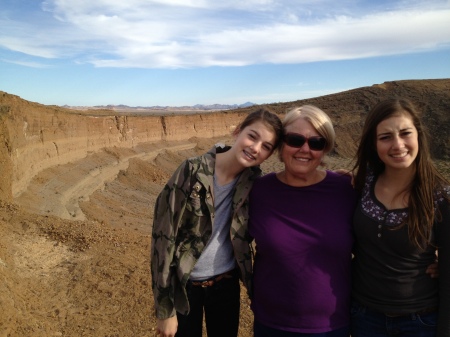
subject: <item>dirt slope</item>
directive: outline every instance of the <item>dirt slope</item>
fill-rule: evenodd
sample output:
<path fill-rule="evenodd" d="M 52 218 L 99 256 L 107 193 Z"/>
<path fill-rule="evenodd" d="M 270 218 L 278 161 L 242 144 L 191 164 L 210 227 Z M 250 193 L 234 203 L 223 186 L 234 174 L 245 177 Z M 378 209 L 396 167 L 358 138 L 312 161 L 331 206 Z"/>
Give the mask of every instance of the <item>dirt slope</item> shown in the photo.
<path fill-rule="evenodd" d="M 0 336 L 153 336 L 155 323 L 151 314 L 153 302 L 150 289 L 149 260 L 151 221 L 155 198 L 174 169 L 184 158 L 205 152 L 217 141 L 231 143 L 232 138 L 228 136 L 201 138 L 186 134 L 186 138 L 103 148 L 99 148 L 78 159 L 49 166 L 30 177 L 24 192 L 14 199 L 5 190 L 0 201 Z M 289 106 L 312 103 L 324 108 L 332 117 L 338 131 L 338 155 L 329 158 L 330 168 L 348 166 L 363 117 L 367 108 L 386 94 L 400 93 L 417 99 L 427 115 L 433 131 L 433 144 L 439 152 L 439 168 L 450 178 L 449 137 L 450 80 L 391 82 L 376 86 L 310 100 L 275 104 L 270 107 L 282 114 Z M 1 179 L 7 180 L 13 166 L 8 166 L 14 153 L 6 141 L 21 131 L 8 129 L 4 119 L 11 121 L 10 111 L 16 111 L 14 118 L 26 118 L 27 107 L 37 108 L 32 104 L 20 101 L 24 110 L 19 113 L 13 102 L 6 109 L 0 104 L 0 150 Z M 240 337 L 251 337 L 252 316 L 243 290 Z M 278 157 L 274 156 L 262 166 L 265 172 L 281 169 Z M 63 115 L 58 113 L 59 123 L 64 123 Z M 247 112 L 240 109 L 239 118 Z M 1 186 L 8 188 L 8 181 Z"/>
<path fill-rule="evenodd" d="M 32 180 L 29 193 L 23 194 L 18 202 L 23 206 L 4 202 L 0 203 L 0 313 L 0 336 L 153 336 L 152 331 L 156 325 L 151 313 L 153 302 L 150 285 L 149 260 L 152 207 L 154 200 L 173 170 L 184 158 L 207 150 L 216 140 L 192 140 L 194 148 L 181 150 L 178 143 L 165 144 L 167 149 L 155 157 L 154 162 L 132 157 L 127 169 L 119 171 L 117 178 L 89 196 L 80 194 L 79 203 L 72 198 L 62 197 L 58 202 L 58 195 L 63 196 L 72 185 L 91 186 L 96 177 L 85 173 L 101 160 L 105 171 L 109 171 L 108 165 L 110 159 L 99 153 L 79 162 L 56 167 L 43 172 Z M 248 301 L 243 293 L 242 299 L 243 307 L 241 336 L 249 336 L 252 317 L 248 307 Z M 77 209 L 84 214 L 85 220 L 69 220 L 51 214 L 67 208 Z M 117 150 L 115 156 L 126 155 L 125 150 Z M 83 193 L 90 191 L 90 187 L 76 189 Z"/>
<path fill-rule="evenodd" d="M 353 155 L 359 138 L 361 127 L 368 111 L 378 102 L 388 98 L 397 97 L 402 97 L 411 99 L 423 113 L 425 123 L 433 136 L 431 140 L 431 151 L 436 158 L 450 160 L 450 79 L 439 79 L 437 80 L 411 80 L 387 82 L 368 87 L 364 87 L 329 95 L 308 99 L 290 102 L 267 105 L 272 109 L 281 114 L 291 107 L 306 104 L 312 104 L 322 108 L 332 119 L 337 133 L 337 147 L 336 152 L 340 155 L 346 157 Z M 238 111 L 251 111 L 250 107 Z"/>

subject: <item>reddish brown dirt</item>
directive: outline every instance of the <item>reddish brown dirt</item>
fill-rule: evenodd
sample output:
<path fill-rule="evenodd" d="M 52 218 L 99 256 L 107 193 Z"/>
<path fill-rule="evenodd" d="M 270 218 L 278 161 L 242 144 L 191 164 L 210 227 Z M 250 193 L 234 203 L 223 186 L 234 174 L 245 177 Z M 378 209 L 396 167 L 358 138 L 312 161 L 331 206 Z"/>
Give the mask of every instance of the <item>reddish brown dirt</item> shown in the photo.
<path fill-rule="evenodd" d="M 64 207 L 75 209 L 79 207 L 86 216 L 85 220 L 66 220 L 51 214 L 56 202 L 51 194 L 62 195 L 65 187 L 58 185 L 61 191 L 49 189 L 55 179 L 68 172 L 65 177 L 67 185 L 77 185 L 85 169 L 89 170 L 93 161 L 99 166 L 99 156 L 91 156 L 82 161 L 53 168 L 43 172 L 33 179 L 30 189 L 37 191 L 21 197 L 22 206 L 4 202 L 0 206 L 0 294 L 0 336 L 152 336 L 155 323 L 152 313 L 153 302 L 149 269 L 150 235 L 154 200 L 171 173 L 184 158 L 204 152 L 218 140 L 190 139 L 195 146 L 191 149 L 179 151 L 174 150 L 179 144 L 166 144 L 167 149 L 149 161 L 138 159 L 131 160 L 127 169 L 120 171 L 115 180 L 106 183 L 105 187 L 90 195 L 71 199 L 79 202 L 79 206 L 65 202 Z M 244 288 L 242 294 L 242 311 L 239 337 L 251 336 L 252 316 Z M 278 170 L 281 166 L 275 155 L 263 167 L 266 172 Z M 221 140 L 231 142 L 231 138 Z"/>
<path fill-rule="evenodd" d="M 24 193 L 13 201 L 0 201 L 0 337 L 97 336 L 154 336 L 155 321 L 152 314 L 153 303 L 149 267 L 150 237 L 154 201 L 163 185 L 180 162 L 187 157 L 203 153 L 219 140 L 231 144 L 230 136 L 222 139 L 191 139 L 181 142 L 152 143 L 141 147 L 142 156 L 138 156 L 129 149 L 105 149 L 92 154 L 81 160 L 48 168 L 34 177 Z M 396 86 L 395 82 L 383 86 L 372 87 L 364 91 L 348 92 L 336 98 L 332 94 L 319 101 L 311 100 L 303 103 L 315 103 L 331 114 L 339 132 L 339 155 L 348 157 L 355 145 L 355 125 L 342 123 L 348 116 L 344 111 L 338 115 L 339 102 L 348 106 L 363 100 L 371 102 L 390 86 Z M 439 169 L 450 178 L 448 119 L 449 100 L 433 100 L 433 92 L 420 90 L 421 94 L 428 103 L 425 107 L 434 137 L 433 145 L 440 153 Z M 242 307 L 239 337 L 252 337 L 252 316 L 244 289 L 241 297 Z M 329 159 L 331 169 L 348 167 L 351 160 L 336 156 Z M 276 155 L 262 165 L 265 172 L 280 170 L 281 166 Z M 272 105 L 282 110 L 300 102 Z M 435 101 L 442 105 L 440 109 L 430 104 Z M 4 139 L 4 131 L 0 127 L 0 140 Z M 0 179 L 6 179 L 4 166 Z M 0 159 L 10 154 L 0 152 Z M 407 92 L 411 87 L 405 86 L 403 90 Z M 115 167 L 118 161 L 124 166 Z"/>
<path fill-rule="evenodd" d="M 14 204 L 2 202 L 0 206 L 0 300 L 0 336 L 153 336 L 155 321 L 152 315 L 153 302 L 149 269 L 150 235 L 154 200 L 173 170 L 185 157 L 204 152 L 213 144 L 214 140 L 196 140 L 197 146 L 190 150 L 172 152 L 168 143 L 168 150 L 149 162 L 137 159 L 131 161 L 127 170 L 121 171 L 116 178 L 79 204 L 87 220 L 66 220 L 53 215 L 43 215 Z M 239 337 L 250 337 L 253 318 L 244 289 L 242 289 L 241 303 L 242 307 Z M 275 155 L 262 166 L 266 172 L 282 168 Z M 31 184 L 39 184 L 45 193 L 50 193 L 41 185 L 50 183 L 52 179 L 41 173 Z M 348 167 L 349 160 L 330 158 L 330 167 Z M 47 203 L 34 200 L 34 209 L 45 209 Z M 53 175 L 69 170 L 68 166 L 52 169 Z M 449 172 L 449 162 L 440 162 L 441 168 Z M 71 164 L 79 169 L 88 163 Z M 68 184 L 77 184 L 69 179 Z M 43 200 L 52 200 L 44 196 Z"/>

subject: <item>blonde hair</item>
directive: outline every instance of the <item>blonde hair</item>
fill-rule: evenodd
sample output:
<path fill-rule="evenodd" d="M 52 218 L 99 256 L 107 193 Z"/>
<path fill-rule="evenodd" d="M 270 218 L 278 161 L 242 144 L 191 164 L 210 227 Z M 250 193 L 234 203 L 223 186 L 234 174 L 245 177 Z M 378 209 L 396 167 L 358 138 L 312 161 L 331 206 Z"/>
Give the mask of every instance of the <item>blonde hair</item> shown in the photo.
<path fill-rule="evenodd" d="M 335 134 L 334 128 L 330 118 L 326 113 L 317 107 L 312 105 L 304 105 L 299 107 L 295 107 L 289 110 L 283 119 L 282 123 L 284 132 L 286 132 L 286 127 L 292 124 L 297 120 L 301 118 L 310 123 L 313 127 L 319 134 L 321 136 L 325 138 L 327 143 L 324 149 L 324 154 L 329 153 L 334 148 L 336 135 Z M 281 152 L 285 142 L 281 142 L 279 150 L 280 161 L 281 159 Z"/>

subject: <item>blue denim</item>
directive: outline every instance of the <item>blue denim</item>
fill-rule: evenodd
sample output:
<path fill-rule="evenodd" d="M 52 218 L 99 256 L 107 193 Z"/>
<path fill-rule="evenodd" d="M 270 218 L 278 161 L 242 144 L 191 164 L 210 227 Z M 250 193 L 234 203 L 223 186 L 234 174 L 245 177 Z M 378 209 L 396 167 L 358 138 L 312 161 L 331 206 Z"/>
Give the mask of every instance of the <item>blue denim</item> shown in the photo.
<path fill-rule="evenodd" d="M 303 333 L 287 331 L 272 328 L 264 325 L 260 323 L 255 320 L 254 325 L 254 337 L 349 337 L 350 335 L 348 326 L 343 328 L 327 332 L 321 333 Z"/>
<path fill-rule="evenodd" d="M 351 314 L 351 326 L 350 330 L 352 337 L 384 337 L 388 336 L 397 337 L 435 337 L 437 333 L 437 320 L 438 312 L 434 312 L 423 314 L 409 314 L 402 316 L 390 317 L 382 313 L 372 310 L 357 303 L 352 303 Z"/>

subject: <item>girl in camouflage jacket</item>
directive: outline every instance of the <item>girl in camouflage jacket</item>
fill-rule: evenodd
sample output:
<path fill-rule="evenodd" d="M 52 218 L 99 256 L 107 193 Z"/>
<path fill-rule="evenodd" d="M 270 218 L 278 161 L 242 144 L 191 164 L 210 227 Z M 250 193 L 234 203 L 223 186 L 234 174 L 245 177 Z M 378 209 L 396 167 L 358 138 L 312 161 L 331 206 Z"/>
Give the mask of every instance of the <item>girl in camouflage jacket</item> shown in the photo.
<path fill-rule="evenodd" d="M 204 313 L 208 337 L 223 336 L 230 337 L 237 336 L 239 321 L 240 288 L 239 281 L 240 276 L 250 296 L 252 272 L 252 252 L 247 228 L 248 212 L 247 197 L 255 178 L 261 175 L 260 164 L 271 155 L 278 145 L 282 132 L 281 121 L 276 115 L 264 109 L 260 109 L 249 114 L 233 133 L 235 141 L 232 147 L 216 146 L 203 155 L 184 161 L 169 180 L 156 200 L 153 220 L 151 262 L 152 284 L 157 322 L 157 336 L 171 337 L 176 336 L 201 337 Z"/>

